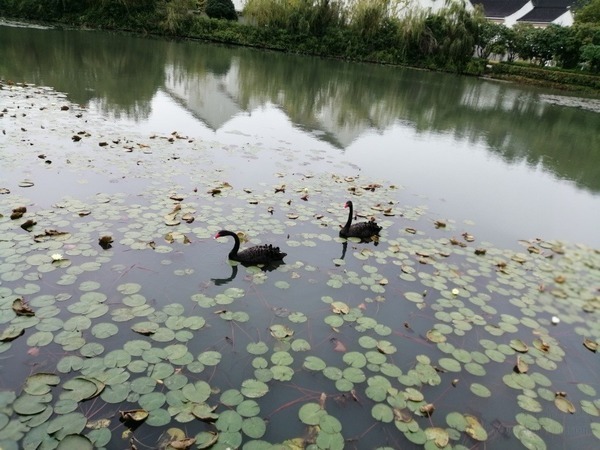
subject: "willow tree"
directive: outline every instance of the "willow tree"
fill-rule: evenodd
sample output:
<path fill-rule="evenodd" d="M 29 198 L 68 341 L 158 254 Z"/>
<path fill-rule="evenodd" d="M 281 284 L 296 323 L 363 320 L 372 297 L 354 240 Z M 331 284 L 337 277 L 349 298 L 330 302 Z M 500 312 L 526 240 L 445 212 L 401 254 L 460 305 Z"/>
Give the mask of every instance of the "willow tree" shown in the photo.
<path fill-rule="evenodd" d="M 454 0 L 447 3 L 447 5 L 436 14 L 429 16 L 426 22 L 437 41 L 437 47 L 434 52 L 434 59 L 437 65 L 459 72 L 463 71 L 467 64 L 472 60 L 474 53 L 477 33 L 482 14 L 481 10 L 477 9 L 472 13 L 468 11 L 464 0 Z"/>

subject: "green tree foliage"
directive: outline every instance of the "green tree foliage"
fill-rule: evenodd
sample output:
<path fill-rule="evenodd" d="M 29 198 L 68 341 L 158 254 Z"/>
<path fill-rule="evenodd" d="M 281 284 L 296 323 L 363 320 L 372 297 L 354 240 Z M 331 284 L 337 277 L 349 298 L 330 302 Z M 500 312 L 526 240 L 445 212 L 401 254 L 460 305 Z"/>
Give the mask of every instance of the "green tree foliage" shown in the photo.
<path fill-rule="evenodd" d="M 600 73 L 600 45 L 588 44 L 582 47 L 582 60 L 589 65 L 590 70 L 596 73 Z"/>
<path fill-rule="evenodd" d="M 237 14 L 234 6 L 232 0 L 206 0 L 206 4 L 205 11 L 207 15 L 211 18 L 231 20 L 237 20 Z"/>
<path fill-rule="evenodd" d="M 476 21 L 477 25 L 476 43 L 476 53 L 479 58 L 488 59 L 491 53 L 504 54 L 506 50 L 506 45 L 504 31 L 508 28 L 503 25 L 486 20 L 484 16 L 482 21 L 479 17 Z"/>
<path fill-rule="evenodd" d="M 576 24 L 581 23 L 600 24 L 600 0 L 589 0 L 584 6 L 579 9 L 575 11 L 574 20 Z"/>

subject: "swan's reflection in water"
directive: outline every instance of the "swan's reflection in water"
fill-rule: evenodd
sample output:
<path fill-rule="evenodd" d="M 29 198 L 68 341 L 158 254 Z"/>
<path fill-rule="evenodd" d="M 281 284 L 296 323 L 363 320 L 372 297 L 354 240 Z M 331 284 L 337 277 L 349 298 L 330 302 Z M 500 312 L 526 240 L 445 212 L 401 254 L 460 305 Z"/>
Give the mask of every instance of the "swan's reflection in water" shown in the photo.
<path fill-rule="evenodd" d="M 229 263 L 231 267 L 231 274 L 226 278 L 211 278 L 211 281 L 217 286 L 222 286 L 227 284 L 234 280 L 237 276 L 239 264 L 248 267 L 252 267 L 256 265 L 249 264 L 243 264 L 236 262 L 229 262 Z M 264 272 L 270 272 L 276 269 L 282 265 L 286 263 L 282 261 L 276 261 L 266 265 L 260 265 L 256 266 L 260 268 Z"/>

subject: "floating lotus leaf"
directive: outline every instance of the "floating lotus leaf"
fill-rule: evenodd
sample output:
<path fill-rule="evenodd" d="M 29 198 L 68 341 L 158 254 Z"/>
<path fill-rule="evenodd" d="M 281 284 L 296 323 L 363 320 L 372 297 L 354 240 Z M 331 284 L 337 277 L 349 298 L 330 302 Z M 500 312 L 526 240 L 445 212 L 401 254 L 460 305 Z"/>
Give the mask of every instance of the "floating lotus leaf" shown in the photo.
<path fill-rule="evenodd" d="M 257 416 L 260 412 L 260 406 L 256 401 L 252 400 L 245 400 L 237 405 L 236 410 L 242 417 L 252 417 Z"/>
<path fill-rule="evenodd" d="M 218 419 L 219 415 L 214 412 L 217 406 L 211 406 L 205 403 L 198 403 L 193 405 L 192 411 L 191 411 L 194 416 L 200 420 L 211 421 Z"/>
<path fill-rule="evenodd" d="M 465 427 L 465 432 L 473 439 L 479 441 L 483 441 L 487 440 L 488 436 L 487 432 L 482 426 L 478 420 L 478 419 L 473 416 L 469 415 L 464 415 L 465 418 L 468 424 L 466 428 Z"/>
<path fill-rule="evenodd" d="M 196 442 L 195 443 L 198 449 L 206 449 L 212 447 L 217 441 L 219 437 L 218 433 L 210 431 L 205 431 L 198 433 L 195 437 Z"/>
<path fill-rule="evenodd" d="M 307 358 L 306 356 L 304 363 L 303 362 L 303 367 L 309 370 L 317 371 L 321 371 L 325 369 L 326 365 L 326 364 L 322 359 L 315 356 L 308 356 Z"/>
<path fill-rule="evenodd" d="M 367 359 L 362 353 L 356 352 L 349 352 L 344 354 L 343 361 L 351 367 L 360 368 L 364 367 L 367 363 Z"/>
<path fill-rule="evenodd" d="M 442 334 L 439 330 L 431 329 L 433 330 L 429 330 L 426 334 L 427 339 L 432 342 L 437 343 L 445 342 L 447 340 L 446 336 Z"/>
<path fill-rule="evenodd" d="M 66 391 L 70 391 L 67 398 L 71 398 L 77 401 L 81 401 L 93 398 L 98 395 L 103 391 L 105 384 L 95 379 L 83 377 L 75 377 L 63 383 L 63 387 Z"/>
<path fill-rule="evenodd" d="M 291 345 L 291 349 L 296 352 L 303 351 L 307 351 L 311 350 L 311 346 L 309 342 L 303 339 L 295 339 L 292 343 Z"/>
<path fill-rule="evenodd" d="M 259 398 L 265 395 L 269 390 L 268 385 L 261 381 L 252 379 L 248 379 L 243 382 L 240 390 L 245 397 L 250 398 Z"/>
<path fill-rule="evenodd" d="M 60 379 L 57 375 L 48 373 L 37 373 L 31 375 L 27 377 L 23 390 L 27 393 L 33 395 L 42 395 L 47 393 L 51 391 L 51 386 L 55 386 L 60 383 Z"/>
<path fill-rule="evenodd" d="M 25 393 L 21 395 L 14 401 L 13 405 L 13 409 L 17 414 L 22 415 L 31 415 L 38 414 L 45 410 L 52 398 L 51 394 L 37 395 L 33 395 Z"/>
<path fill-rule="evenodd" d="M 217 429 L 222 432 L 236 432 L 242 430 L 243 419 L 236 411 L 228 410 L 221 413 L 218 418 L 215 425 Z"/>
<path fill-rule="evenodd" d="M 529 449 L 546 449 L 547 447 L 544 441 L 537 434 L 521 425 L 516 425 L 518 426 L 513 427 L 513 431 L 514 435 L 518 438 L 525 447 Z"/>
<path fill-rule="evenodd" d="M 472 392 L 480 397 L 490 397 L 491 395 L 491 391 L 485 386 L 478 383 L 472 383 L 470 387 L 470 389 Z"/>
<path fill-rule="evenodd" d="M 243 420 L 242 426 L 242 430 L 244 434 L 253 439 L 259 439 L 265 434 L 266 430 L 266 425 L 264 420 L 258 417 L 251 417 Z"/>
<path fill-rule="evenodd" d="M 320 421 L 323 416 L 327 415 L 327 413 L 319 404 L 315 403 L 305 403 L 299 410 L 298 414 L 299 418 L 304 424 L 309 425 L 318 425 Z"/>
<path fill-rule="evenodd" d="M 448 433 L 445 429 L 437 427 L 431 427 L 424 429 L 427 441 L 433 441 L 435 445 L 439 448 L 443 448 L 447 446 L 449 442 L 449 438 L 450 438 Z"/>
<path fill-rule="evenodd" d="M 277 339 L 284 339 L 293 335 L 295 331 L 284 325 L 276 324 L 269 327 L 269 328 L 271 335 Z"/>
<path fill-rule="evenodd" d="M 582 383 L 578 383 L 577 386 L 580 391 L 589 396 L 596 396 L 596 390 L 594 387 L 587 384 Z"/>
<path fill-rule="evenodd" d="M 377 420 L 386 423 L 391 423 L 394 419 L 394 413 L 391 407 L 383 403 L 378 403 L 373 406 L 371 413 L 373 417 Z"/>
<path fill-rule="evenodd" d="M 57 446 L 57 450 L 93 450 L 94 447 L 92 443 L 87 437 L 80 435 L 75 434 L 71 434 L 64 437 Z"/>

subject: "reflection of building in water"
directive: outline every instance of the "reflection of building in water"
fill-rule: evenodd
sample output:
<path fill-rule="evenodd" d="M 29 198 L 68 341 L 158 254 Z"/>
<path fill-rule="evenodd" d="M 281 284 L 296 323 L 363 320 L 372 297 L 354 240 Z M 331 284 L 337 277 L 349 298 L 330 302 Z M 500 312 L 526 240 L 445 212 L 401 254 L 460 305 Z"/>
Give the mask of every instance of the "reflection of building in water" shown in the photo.
<path fill-rule="evenodd" d="M 224 76 L 219 76 L 209 72 L 195 73 L 185 70 L 180 70 L 172 65 L 165 65 L 165 91 L 195 117 L 215 132 L 242 110 L 235 98 L 227 90 L 229 76 L 236 78 L 233 68 Z"/>
<path fill-rule="evenodd" d="M 217 131 L 237 115 L 243 112 L 250 112 L 269 103 L 282 110 L 290 119 L 294 125 L 312 134 L 319 139 L 339 148 L 345 148 L 365 132 L 374 128 L 375 120 L 351 117 L 351 113 L 344 111 L 338 98 L 330 98 L 324 107 L 317 111 L 303 111 L 300 118 L 286 107 L 285 93 L 280 91 L 276 98 L 266 98 L 260 94 L 256 96 L 244 94 L 240 91 L 241 87 L 238 62 L 234 58 L 226 74 L 218 75 L 208 71 L 197 73 L 172 65 L 165 66 L 165 92 L 175 101 L 213 131 Z M 373 105 L 373 110 L 377 111 L 377 105 Z"/>

